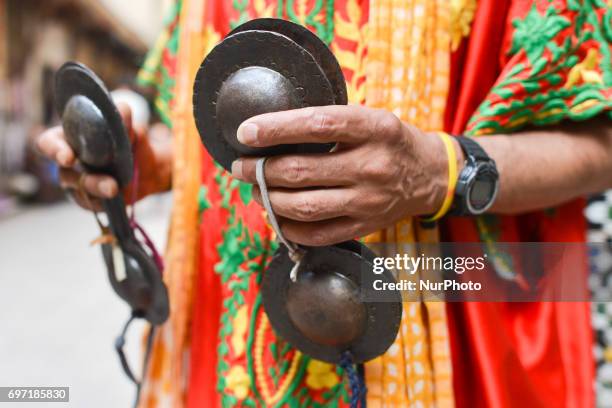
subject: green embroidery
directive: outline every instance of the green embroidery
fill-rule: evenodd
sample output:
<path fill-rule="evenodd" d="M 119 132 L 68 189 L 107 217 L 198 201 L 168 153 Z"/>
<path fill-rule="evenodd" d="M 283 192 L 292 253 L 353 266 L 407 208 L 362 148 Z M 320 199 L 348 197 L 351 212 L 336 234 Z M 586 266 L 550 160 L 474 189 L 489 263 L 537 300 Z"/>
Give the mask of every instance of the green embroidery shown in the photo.
<path fill-rule="evenodd" d="M 208 191 L 207 187 L 204 185 L 202 185 L 199 190 L 198 197 L 198 211 L 201 213 L 210 208 L 211 208 L 211 204 L 209 200 L 207 195 Z"/>
<path fill-rule="evenodd" d="M 276 7 L 276 18 L 282 18 L 286 17 L 291 21 L 298 24 L 303 24 L 313 28 L 316 34 L 328 45 L 333 41 L 334 35 L 334 13 L 335 7 L 334 0 L 314 0 L 312 8 L 304 18 L 304 22 L 296 13 L 295 0 L 278 0 Z M 233 8 L 239 12 L 239 19 L 230 23 L 232 29 L 249 19 L 248 8 L 249 0 L 233 0 Z M 321 11 L 325 6 L 325 19 L 321 18 Z"/>
<path fill-rule="evenodd" d="M 333 20 L 334 0 L 316 0 L 311 10 L 305 17 L 305 24 L 314 28 L 316 33 L 322 40 L 328 44 L 330 44 L 333 39 Z M 295 13 L 295 0 L 287 0 L 287 6 L 286 8 L 287 14 L 290 20 L 299 24 L 301 23 L 300 19 Z M 324 23 L 319 22 L 319 16 L 325 2 L 326 8 L 326 17 Z M 330 9 L 331 11 L 331 19 L 330 16 Z"/>
<path fill-rule="evenodd" d="M 269 367 L 268 372 L 276 388 L 277 387 L 281 378 L 286 375 L 289 370 L 290 364 L 288 360 L 286 360 L 288 353 L 292 350 L 290 344 L 278 338 L 269 345 L 269 350 L 275 361 L 282 361 L 280 368 L 275 366 Z M 282 347 L 279 351 L 279 345 L 282 345 Z"/>
<path fill-rule="evenodd" d="M 512 46 L 510 52 L 514 54 L 523 49 L 526 51 L 529 61 L 533 64 L 542 54 L 544 50 L 555 36 L 563 29 L 569 27 L 571 24 L 569 20 L 562 16 L 556 15 L 556 11 L 553 6 L 549 7 L 544 16 L 538 12 L 535 3 L 523 21 L 517 19 L 512 22 L 515 29 Z"/>
<path fill-rule="evenodd" d="M 246 205 L 251 202 L 252 198 L 252 193 L 253 185 L 248 183 L 241 182 L 239 185 L 239 193 L 241 200 L 242 201 L 244 205 Z"/>
<path fill-rule="evenodd" d="M 218 347 L 219 360 L 217 365 L 218 381 L 217 388 L 222 396 L 222 403 L 224 407 L 234 406 L 237 402 L 235 397 L 225 392 L 226 387 L 225 374 L 230 368 L 225 358 L 229 352 L 229 347 L 227 340 L 232 332 L 232 321 L 240 306 L 245 304 L 244 294 L 248 290 L 250 280 L 253 274 L 260 273 L 266 261 L 268 251 L 264 245 L 258 232 L 249 233 L 242 220 L 236 217 L 235 208 L 229 206 L 232 192 L 236 185 L 227 173 L 218 168 L 214 179 L 220 190 L 223 204 L 229 210 L 230 214 L 227 220 L 227 227 L 222 234 L 222 241 L 217 248 L 221 260 L 215 266 L 215 272 L 220 275 L 222 284 L 226 284 L 232 295 L 223 300 L 223 309 L 219 334 L 220 341 Z M 256 406 L 255 402 L 248 397 L 242 401 L 244 405 Z"/>
<path fill-rule="evenodd" d="M 176 83 L 173 72 L 176 64 L 180 33 L 180 26 L 179 22 L 183 1 L 181 0 L 176 0 L 167 17 L 164 23 L 164 29 L 157 43 L 154 47 L 148 54 L 137 77 L 137 82 L 143 86 L 151 86 L 155 88 L 157 92 L 155 100 L 155 107 L 162 120 L 167 126 L 172 127 L 171 114 L 170 116 L 171 103 L 174 98 L 174 88 Z"/>
<path fill-rule="evenodd" d="M 214 179 L 218 186 L 222 197 L 221 202 L 221 207 L 230 210 L 230 202 L 232 195 L 233 191 L 240 185 L 240 181 L 232 177 L 222 166 L 215 162 L 216 171 Z"/>
<path fill-rule="evenodd" d="M 255 302 L 252 309 L 249 326 L 249 333 L 247 341 L 246 349 L 247 361 L 247 369 L 249 376 L 251 379 L 251 390 L 259 401 L 262 406 L 264 405 L 263 399 L 259 393 L 256 384 L 256 376 L 254 367 L 253 354 L 252 352 L 254 348 L 253 346 L 256 333 L 256 326 L 259 309 L 261 305 L 261 296 L 258 294 Z"/>
<path fill-rule="evenodd" d="M 230 27 L 233 31 L 233 29 L 249 20 L 249 16 L 248 11 L 249 0 L 232 0 L 232 4 L 234 9 L 238 11 L 239 15 L 238 19 L 230 22 Z"/>
<path fill-rule="evenodd" d="M 612 84 L 612 58 L 605 28 L 612 23 L 605 17 L 612 14 L 608 8 L 600 23 L 596 9 L 603 4 L 600 0 L 582 0 L 568 3 L 568 9 L 578 12 L 573 27 L 577 39 L 573 43 L 570 35 L 558 45 L 557 37 L 560 31 L 569 27 L 571 23 L 568 18 L 558 15 L 559 11 L 551 3 L 543 16 L 538 12 L 535 4 L 530 10 L 524 20 L 514 20 L 515 31 L 510 52 L 514 55 L 525 49 L 529 64 L 516 64 L 492 89 L 490 95 L 481 105 L 468 124 L 468 134 L 512 132 L 528 124 L 545 125 L 556 123 L 563 119 L 584 120 L 592 117 L 612 107 L 612 102 L 606 98 L 602 91 Z M 586 83 L 558 89 L 564 79 L 563 75 L 580 62 L 576 54 L 578 45 L 594 39 L 600 46 L 596 49 L 602 54 L 599 62 L 604 84 Z M 581 109 L 574 109 L 587 100 L 592 105 Z M 549 55 L 544 55 L 545 50 L 549 51 Z M 552 86 L 557 88 L 548 90 Z"/>

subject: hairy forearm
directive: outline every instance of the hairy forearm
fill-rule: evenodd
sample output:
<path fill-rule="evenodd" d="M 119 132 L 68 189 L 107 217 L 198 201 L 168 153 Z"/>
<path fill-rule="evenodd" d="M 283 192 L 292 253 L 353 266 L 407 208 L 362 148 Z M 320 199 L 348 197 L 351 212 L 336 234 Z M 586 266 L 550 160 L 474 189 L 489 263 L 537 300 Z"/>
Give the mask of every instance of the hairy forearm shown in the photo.
<path fill-rule="evenodd" d="M 551 207 L 581 196 L 612 188 L 612 127 L 609 120 L 603 118 L 582 123 L 565 123 L 554 128 L 534 129 L 511 135 L 482 136 L 477 138 L 481 145 L 496 162 L 500 173 L 500 192 L 491 212 L 502 213 L 517 213 Z"/>

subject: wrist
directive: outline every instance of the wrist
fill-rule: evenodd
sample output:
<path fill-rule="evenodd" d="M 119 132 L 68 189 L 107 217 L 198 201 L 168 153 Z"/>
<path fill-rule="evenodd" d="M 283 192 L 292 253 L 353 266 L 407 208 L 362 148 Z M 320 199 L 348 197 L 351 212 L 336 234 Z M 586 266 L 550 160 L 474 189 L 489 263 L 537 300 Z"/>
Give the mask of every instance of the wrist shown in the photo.
<path fill-rule="evenodd" d="M 488 210 L 495 201 L 499 188 L 499 174 L 495 162 L 477 141 L 471 138 L 463 137 L 457 137 L 456 139 L 465 157 L 463 170 L 457 173 L 458 177 L 455 188 L 454 201 L 453 207 L 451 213 L 457 216 L 476 216 L 482 214 Z"/>

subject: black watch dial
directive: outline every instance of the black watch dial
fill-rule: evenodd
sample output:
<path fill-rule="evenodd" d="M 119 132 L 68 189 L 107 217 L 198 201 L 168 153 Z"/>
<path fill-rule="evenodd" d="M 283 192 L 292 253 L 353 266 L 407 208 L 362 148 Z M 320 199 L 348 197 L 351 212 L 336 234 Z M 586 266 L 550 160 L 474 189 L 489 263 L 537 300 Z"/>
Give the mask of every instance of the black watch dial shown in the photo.
<path fill-rule="evenodd" d="M 467 199 L 467 203 L 472 214 L 479 214 L 486 211 L 492 204 L 497 194 L 498 186 L 498 174 L 494 167 L 488 163 L 481 163 L 468 190 Z"/>

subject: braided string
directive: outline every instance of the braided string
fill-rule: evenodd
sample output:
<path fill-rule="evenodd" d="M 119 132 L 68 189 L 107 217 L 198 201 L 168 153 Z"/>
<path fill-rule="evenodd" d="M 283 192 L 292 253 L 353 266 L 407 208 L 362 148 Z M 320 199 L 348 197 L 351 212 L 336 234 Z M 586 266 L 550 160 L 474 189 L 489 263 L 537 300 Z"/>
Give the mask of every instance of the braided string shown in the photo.
<path fill-rule="evenodd" d="M 349 381 L 349 385 L 351 392 L 350 408 L 354 408 L 365 407 L 364 398 L 367 390 L 362 379 L 358 373 L 354 363 L 352 355 L 350 351 L 346 351 L 341 355 L 340 364 L 347 376 Z"/>

